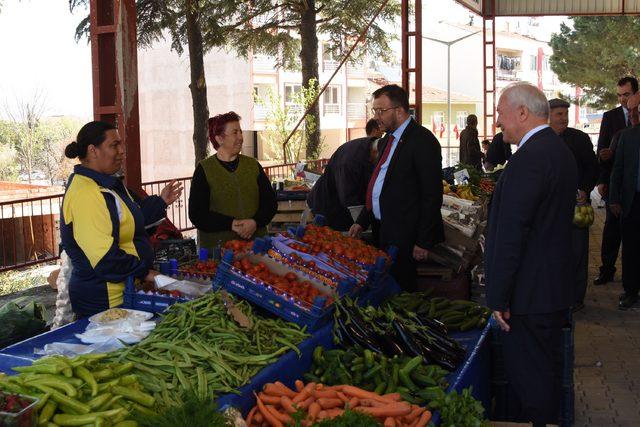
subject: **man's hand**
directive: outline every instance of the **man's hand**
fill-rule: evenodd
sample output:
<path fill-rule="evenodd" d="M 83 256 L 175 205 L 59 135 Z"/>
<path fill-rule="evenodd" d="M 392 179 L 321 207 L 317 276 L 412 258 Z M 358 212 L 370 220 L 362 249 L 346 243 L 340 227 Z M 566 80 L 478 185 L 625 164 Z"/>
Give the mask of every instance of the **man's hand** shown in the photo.
<path fill-rule="evenodd" d="M 613 152 L 611 149 L 607 148 L 604 148 L 599 151 L 599 156 L 602 161 L 606 161 L 610 160 L 613 156 Z"/>
<path fill-rule="evenodd" d="M 175 180 L 171 180 L 162 190 L 160 196 L 165 203 L 169 206 L 174 202 L 181 196 L 183 189 L 181 184 Z"/>
<path fill-rule="evenodd" d="M 608 188 L 607 184 L 600 184 L 597 186 L 597 190 L 601 197 L 606 197 L 608 189 Z"/>
<path fill-rule="evenodd" d="M 611 212 L 614 216 L 619 217 L 621 213 L 622 209 L 620 204 L 611 204 L 610 207 Z"/>
<path fill-rule="evenodd" d="M 510 332 L 510 327 L 508 323 L 507 322 L 510 318 L 510 310 L 509 312 L 508 310 L 503 312 L 499 311 L 493 311 L 493 316 L 502 330 L 506 332 Z"/>
<path fill-rule="evenodd" d="M 237 219 L 232 221 L 232 231 L 236 232 L 240 237 L 247 240 L 251 238 L 255 232 L 257 228 L 256 222 L 252 219 L 238 220 Z"/>
<path fill-rule="evenodd" d="M 428 256 L 428 250 L 422 248 L 416 245 L 414 245 L 413 252 L 413 256 L 416 261 L 426 261 Z"/>
<path fill-rule="evenodd" d="M 586 203 L 587 199 L 587 194 L 586 192 L 582 190 L 578 190 L 577 193 L 578 193 L 577 198 L 577 203 L 582 204 Z"/>
<path fill-rule="evenodd" d="M 161 274 L 157 271 L 153 270 L 149 270 L 148 274 L 145 276 L 144 281 L 154 283 L 154 280 L 156 276 L 160 275 Z"/>
<path fill-rule="evenodd" d="M 364 230 L 363 231 L 363 227 L 360 224 L 354 223 L 350 228 L 348 232 L 349 237 L 355 238 L 359 238 Z"/>

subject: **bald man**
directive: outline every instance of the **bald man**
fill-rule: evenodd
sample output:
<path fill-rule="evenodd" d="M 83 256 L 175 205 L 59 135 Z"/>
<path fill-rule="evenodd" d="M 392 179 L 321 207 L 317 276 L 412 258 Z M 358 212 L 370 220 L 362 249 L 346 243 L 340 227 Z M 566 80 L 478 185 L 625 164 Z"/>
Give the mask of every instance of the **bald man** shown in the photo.
<path fill-rule="evenodd" d="M 562 350 L 562 329 L 573 301 L 573 281 L 574 271 L 571 252 L 571 230 L 578 183 L 577 167 L 571 151 L 562 140 L 548 125 L 549 106 L 543 92 L 528 83 L 516 83 L 505 88 L 497 106 L 498 116 L 497 125 L 501 127 L 506 142 L 519 147 L 511 157 L 497 184 L 493 196 L 486 237 L 485 269 L 487 285 L 487 303 L 502 331 L 503 354 L 507 379 L 513 391 L 514 403 L 521 408 L 517 422 L 533 422 L 535 426 L 558 423 L 561 396 Z"/>

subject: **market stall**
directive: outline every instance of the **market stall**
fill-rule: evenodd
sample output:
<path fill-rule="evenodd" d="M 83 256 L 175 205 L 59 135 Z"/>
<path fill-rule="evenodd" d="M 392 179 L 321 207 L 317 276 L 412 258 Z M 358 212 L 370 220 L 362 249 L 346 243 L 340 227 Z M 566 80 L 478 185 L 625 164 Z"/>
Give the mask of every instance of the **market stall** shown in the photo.
<path fill-rule="evenodd" d="M 400 293 L 399 285 L 386 273 L 394 257 L 328 229 L 315 224 L 254 243 L 252 247 L 231 243 L 213 271 L 188 270 L 208 267 L 204 258 L 189 267 L 169 263 L 167 272 L 182 283 L 185 279 L 212 280 L 212 292 L 196 297 L 149 289 L 133 289 L 129 282 L 124 302 L 135 308 L 162 313 L 142 317 L 137 325 L 154 323 L 142 336 L 127 336 L 133 344 L 105 354 L 42 358 L 39 350 L 56 343 L 77 344 L 108 329 L 95 328 L 94 323 L 128 321 L 129 311 L 106 312 L 20 342 L 0 351 L 0 369 L 11 376 L 0 379 L 0 389 L 32 395 L 52 403 L 39 405 L 39 414 L 59 425 L 83 419 L 88 425 L 106 417 L 118 422 L 140 413 L 152 418 L 183 399 L 189 389 L 204 401 L 214 398 L 220 409 L 235 407 L 246 417 L 257 403 L 256 399 L 279 383 L 291 390 L 310 379 L 319 370 L 317 353 L 363 354 L 381 363 L 396 364 L 402 382 L 384 377 L 382 365 L 368 374 L 376 383 L 349 376 L 344 384 L 334 385 L 338 379 L 325 378 L 327 387 L 345 387 L 345 392 L 377 394 L 386 403 L 382 390 L 400 401 L 398 419 L 409 415 L 408 407 L 423 420 L 438 421 L 427 408 L 448 392 L 460 392 L 473 385 L 473 396 L 489 407 L 489 359 L 487 310 L 469 301 L 450 301 L 425 294 L 414 296 Z M 344 316 L 377 316 L 376 329 L 365 339 Z M 381 349 L 375 353 L 359 344 L 395 337 L 395 350 Z M 368 408 L 376 403 L 367 400 L 356 412 L 387 413 Z M 417 380 L 430 382 L 438 378 L 431 387 L 414 386 Z M 105 393 L 116 403 L 95 401 Z M 128 395 L 125 386 L 132 385 L 140 394 Z M 414 380 L 409 379 L 409 361 L 416 370 Z M 333 412 L 323 412 L 323 417 L 339 416 L 337 407 Z M 319 406 L 333 403 L 319 399 Z M 385 320 L 387 315 L 395 317 L 393 322 Z M 411 339 L 420 341 L 414 348 Z"/>

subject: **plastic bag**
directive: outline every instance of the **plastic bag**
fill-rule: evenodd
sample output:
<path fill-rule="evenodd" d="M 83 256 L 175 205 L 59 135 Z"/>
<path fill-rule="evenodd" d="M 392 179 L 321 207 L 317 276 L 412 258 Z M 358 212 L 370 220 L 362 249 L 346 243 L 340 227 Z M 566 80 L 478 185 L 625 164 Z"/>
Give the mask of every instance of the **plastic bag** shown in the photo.
<path fill-rule="evenodd" d="M 210 283 L 200 283 L 184 280 L 177 280 L 167 276 L 159 275 L 154 278 L 157 290 L 172 291 L 178 291 L 188 297 L 194 297 L 192 298 L 201 297 L 213 289 Z"/>
<path fill-rule="evenodd" d="M 102 323 L 92 321 L 90 317 L 90 322 L 85 331 L 81 334 L 76 334 L 76 337 L 84 343 L 91 344 L 98 344 L 107 342 L 112 339 L 119 340 L 128 344 L 133 344 L 138 342 L 147 337 L 156 325 L 154 321 L 147 320 L 146 316 L 132 316 L 119 320 Z M 130 310 L 135 313 L 137 311 Z"/>
<path fill-rule="evenodd" d="M 0 309 L 0 325 L 3 325 L 0 329 L 0 349 L 15 343 L 36 335 L 45 331 L 46 327 L 45 315 L 46 311 L 43 305 L 35 302 L 32 298 L 27 296 L 18 298 L 3 305 Z"/>
<path fill-rule="evenodd" d="M 95 354 L 106 353 L 117 350 L 124 347 L 124 343 L 114 338 L 112 338 L 99 343 L 89 345 L 79 344 L 74 344 L 61 342 L 57 342 L 46 344 L 43 349 L 35 349 L 33 354 L 49 356 L 50 355 L 61 355 L 71 357 L 83 354 Z"/>
<path fill-rule="evenodd" d="M 60 272 L 57 279 L 56 284 L 58 291 L 56 301 L 56 308 L 55 315 L 53 320 L 52 329 L 55 329 L 70 323 L 75 320 L 75 314 L 73 313 L 68 290 L 68 286 L 72 270 L 72 264 L 70 259 L 64 251 L 63 251 L 60 256 L 62 262 Z"/>

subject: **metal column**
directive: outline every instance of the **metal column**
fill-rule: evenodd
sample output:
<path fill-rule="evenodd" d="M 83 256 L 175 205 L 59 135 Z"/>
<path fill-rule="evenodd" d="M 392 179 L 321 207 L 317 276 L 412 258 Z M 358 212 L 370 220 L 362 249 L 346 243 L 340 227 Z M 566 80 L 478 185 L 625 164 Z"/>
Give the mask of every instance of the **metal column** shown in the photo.
<path fill-rule="evenodd" d="M 410 109 L 413 109 L 415 117 L 418 123 L 422 123 L 422 27 L 422 4 L 421 0 L 414 0 L 413 4 L 414 16 L 414 25 L 412 30 L 411 25 L 409 2 L 411 0 L 402 0 L 401 8 L 402 12 L 402 85 L 409 95 L 410 101 Z M 413 82 L 415 93 L 411 103 L 411 88 Z M 410 78 L 413 73 L 413 79 Z M 412 57 L 409 53 L 413 53 Z"/>
<path fill-rule="evenodd" d="M 495 36 L 495 0 L 485 2 L 485 9 L 483 19 L 483 99 L 484 116 L 483 114 L 484 132 L 485 138 L 495 134 L 496 110 L 496 67 Z"/>
<path fill-rule="evenodd" d="M 90 23 L 92 62 L 93 102 L 94 120 L 100 120 L 116 124 L 126 149 L 124 168 L 127 186 L 136 191 L 141 190 L 141 170 L 137 67 L 136 9 L 135 0 L 90 0 Z"/>

